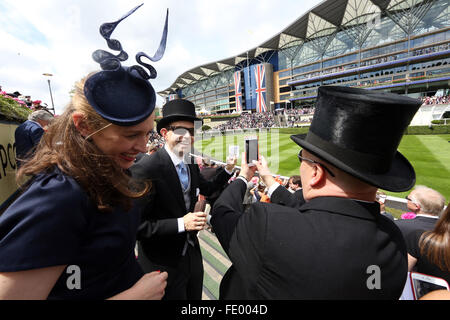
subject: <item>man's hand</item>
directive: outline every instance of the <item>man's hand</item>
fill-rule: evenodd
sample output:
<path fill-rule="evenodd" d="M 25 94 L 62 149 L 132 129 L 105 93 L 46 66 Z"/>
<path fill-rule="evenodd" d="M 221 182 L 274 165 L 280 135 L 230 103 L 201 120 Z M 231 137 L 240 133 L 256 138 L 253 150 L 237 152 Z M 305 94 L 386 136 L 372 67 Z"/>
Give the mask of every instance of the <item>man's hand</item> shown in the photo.
<path fill-rule="evenodd" d="M 257 167 L 255 166 L 251 166 L 250 168 L 246 162 L 246 156 L 245 152 L 242 153 L 241 170 L 239 175 L 244 177 L 247 181 L 250 181 L 253 177 L 257 169 Z"/>
<path fill-rule="evenodd" d="M 237 160 L 235 157 L 228 157 L 226 163 L 226 167 L 225 167 L 228 172 L 231 172 L 234 168 L 236 164 Z"/>
<path fill-rule="evenodd" d="M 185 231 L 199 231 L 203 229 L 206 223 L 206 214 L 203 212 L 191 212 L 187 214 L 183 217 Z"/>
<path fill-rule="evenodd" d="M 253 165 L 254 163 L 256 167 L 260 177 L 265 185 L 269 188 L 273 185 L 276 181 L 269 169 L 268 166 L 267 162 L 263 156 L 259 156 L 260 160 L 258 161 L 253 160 Z"/>

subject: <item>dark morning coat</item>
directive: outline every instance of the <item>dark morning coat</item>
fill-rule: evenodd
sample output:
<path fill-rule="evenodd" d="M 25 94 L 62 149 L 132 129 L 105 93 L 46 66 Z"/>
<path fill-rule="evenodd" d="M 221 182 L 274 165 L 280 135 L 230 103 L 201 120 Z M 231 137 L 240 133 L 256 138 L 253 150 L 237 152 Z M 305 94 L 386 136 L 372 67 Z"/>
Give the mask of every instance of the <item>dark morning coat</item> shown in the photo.
<path fill-rule="evenodd" d="M 209 181 L 205 180 L 200 174 L 198 164 L 188 164 L 191 182 L 190 197 L 190 207 L 187 211 L 178 175 L 171 159 L 164 147 L 153 154 L 143 158 L 130 169 L 134 178 L 149 179 L 153 182 L 149 198 L 145 199 L 146 203 L 143 212 L 143 218 L 137 236 L 146 257 L 156 264 L 170 266 L 176 266 L 181 257 L 187 234 L 186 232 L 178 233 L 178 224 L 177 219 L 182 217 L 189 212 L 193 211 L 199 193 L 203 195 L 209 195 L 226 184 L 231 176 L 223 169 L 219 169 L 217 174 Z M 196 232 L 191 232 L 195 246 L 199 247 Z"/>
<path fill-rule="evenodd" d="M 421 216 L 418 216 L 413 219 L 396 220 L 395 223 L 399 228 L 406 239 L 410 234 L 415 232 L 419 230 L 426 231 L 430 231 L 434 229 L 436 224 L 438 220 L 437 218 Z"/>
<path fill-rule="evenodd" d="M 211 223 L 221 244 L 233 263 L 221 282 L 220 299 L 398 299 L 404 287 L 407 273 L 407 261 L 405 244 L 399 229 L 388 219 L 379 214 L 380 209 L 378 204 L 333 197 L 315 198 L 296 208 L 274 204 L 257 203 L 252 205 L 247 213 L 242 213 L 242 199 L 246 189 L 246 183 L 237 178 L 221 195 L 213 208 Z M 379 267 L 379 283 L 372 277 L 375 273 L 372 266 Z"/>
<path fill-rule="evenodd" d="M 303 195 L 303 191 L 302 189 L 298 190 L 293 193 L 289 191 L 284 187 L 277 187 L 273 192 L 270 198 L 271 203 L 279 204 L 293 208 L 298 208 L 305 203 L 305 201 Z"/>

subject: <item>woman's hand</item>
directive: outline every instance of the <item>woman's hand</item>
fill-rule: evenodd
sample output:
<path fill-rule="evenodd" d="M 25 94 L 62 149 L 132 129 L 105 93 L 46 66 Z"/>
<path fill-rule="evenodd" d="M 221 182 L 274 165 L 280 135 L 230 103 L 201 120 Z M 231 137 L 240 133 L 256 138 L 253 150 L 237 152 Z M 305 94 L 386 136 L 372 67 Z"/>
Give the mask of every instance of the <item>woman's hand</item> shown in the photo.
<path fill-rule="evenodd" d="M 143 276 L 129 289 L 111 298 L 111 300 L 161 300 L 164 295 L 167 284 L 168 272 L 154 272 L 148 273 Z"/>

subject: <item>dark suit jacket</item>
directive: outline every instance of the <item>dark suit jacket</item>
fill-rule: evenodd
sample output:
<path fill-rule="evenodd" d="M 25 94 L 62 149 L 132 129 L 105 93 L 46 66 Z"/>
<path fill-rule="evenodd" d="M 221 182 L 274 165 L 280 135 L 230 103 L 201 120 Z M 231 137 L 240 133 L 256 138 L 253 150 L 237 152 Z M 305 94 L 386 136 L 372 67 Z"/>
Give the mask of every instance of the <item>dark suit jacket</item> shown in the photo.
<path fill-rule="evenodd" d="M 178 224 L 177 219 L 182 217 L 189 212 L 193 211 L 198 195 L 197 191 L 204 195 L 209 195 L 226 184 L 230 177 L 224 169 L 219 169 L 217 174 L 209 181 L 205 180 L 200 174 L 197 164 L 188 164 L 191 182 L 190 199 L 190 207 L 187 211 L 177 172 L 169 155 L 163 147 L 155 153 L 142 159 L 130 168 L 133 177 L 140 179 L 152 179 L 152 188 L 150 194 L 144 201 L 144 206 L 142 222 L 139 228 L 137 237 L 146 256 L 154 263 L 162 265 L 175 266 L 181 257 L 187 234 L 186 232 L 178 233 Z M 198 238 L 193 235 L 192 239 L 198 247 Z"/>
<path fill-rule="evenodd" d="M 207 167 L 200 170 L 200 173 L 205 180 L 210 180 L 216 175 L 218 171 L 216 170 L 221 170 L 221 168 L 219 167 Z M 221 187 L 221 188 L 214 192 L 210 195 L 206 196 L 206 200 L 211 206 L 212 207 L 217 199 L 220 195 L 223 190 L 226 186 L 226 184 Z"/>
<path fill-rule="evenodd" d="M 43 128 L 37 123 L 33 121 L 27 120 L 17 127 L 15 131 L 16 153 L 17 164 L 20 165 L 19 159 L 25 159 L 30 156 L 39 142 L 44 132 Z"/>
<path fill-rule="evenodd" d="M 293 208 L 298 208 L 305 203 L 305 202 L 302 189 L 298 190 L 293 193 L 292 193 L 282 186 L 278 186 L 272 194 L 270 199 L 272 204 L 273 203 L 283 205 Z"/>
<path fill-rule="evenodd" d="M 419 216 L 412 219 L 396 220 L 395 223 L 398 226 L 402 233 L 405 238 L 411 233 L 416 231 L 418 230 L 429 231 L 433 230 L 438 220 L 438 219 L 430 217 Z"/>
<path fill-rule="evenodd" d="M 248 212 L 242 213 L 241 201 L 247 185 L 241 180 L 235 180 L 221 195 L 213 208 L 211 223 L 219 240 L 233 264 L 224 277 L 221 284 L 221 299 L 399 299 L 406 281 L 407 271 L 406 247 L 400 231 L 393 222 L 381 215 L 378 203 L 369 203 L 342 198 L 330 197 L 315 198 L 296 209 L 275 204 L 257 203 L 253 204 Z M 380 289 L 369 289 L 367 283 L 374 284 L 370 278 L 374 273 L 370 266 L 379 267 Z"/>

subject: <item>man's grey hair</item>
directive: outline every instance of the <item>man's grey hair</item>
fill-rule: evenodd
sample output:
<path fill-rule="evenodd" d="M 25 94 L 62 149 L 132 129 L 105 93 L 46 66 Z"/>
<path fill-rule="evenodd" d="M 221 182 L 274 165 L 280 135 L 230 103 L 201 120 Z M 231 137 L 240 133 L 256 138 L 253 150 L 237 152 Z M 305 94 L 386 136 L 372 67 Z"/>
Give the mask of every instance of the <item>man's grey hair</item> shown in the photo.
<path fill-rule="evenodd" d="M 444 208 L 445 204 L 445 198 L 442 194 L 435 190 L 425 186 L 417 185 L 414 189 L 412 196 L 417 203 L 421 206 L 420 210 L 424 213 L 436 216 L 440 216 Z"/>
<path fill-rule="evenodd" d="M 35 121 L 39 120 L 44 121 L 50 122 L 52 121 L 54 117 L 53 116 L 50 112 L 43 110 L 38 110 L 33 112 L 28 116 L 28 120 Z"/>

